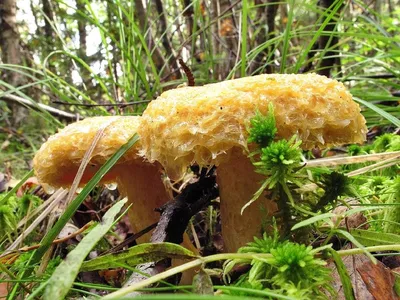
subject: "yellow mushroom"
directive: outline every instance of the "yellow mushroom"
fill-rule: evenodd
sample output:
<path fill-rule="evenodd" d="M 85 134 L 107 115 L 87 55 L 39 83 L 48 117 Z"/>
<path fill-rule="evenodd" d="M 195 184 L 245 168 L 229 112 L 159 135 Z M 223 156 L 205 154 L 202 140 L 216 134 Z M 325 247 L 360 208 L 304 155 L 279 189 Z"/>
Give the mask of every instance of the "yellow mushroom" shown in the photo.
<path fill-rule="evenodd" d="M 69 188 L 76 174 L 84 156 L 99 129 L 106 126 L 104 133 L 95 148 L 89 163 L 84 172 L 80 185 L 86 184 L 106 161 L 135 134 L 140 124 L 140 117 L 132 116 L 107 116 L 88 118 L 69 125 L 48 139 L 36 154 L 33 161 L 35 173 L 40 183 L 48 187 L 62 187 Z M 159 221 L 160 214 L 153 210 L 166 203 L 170 199 L 163 183 L 161 176 L 162 168 L 157 162 L 151 164 L 137 154 L 140 147 L 140 141 L 130 149 L 124 155 L 100 181 L 100 183 L 116 183 L 121 194 L 128 197 L 128 204 L 133 204 L 128 212 L 130 222 L 135 232 L 139 231 Z M 195 250 L 187 236 L 184 236 L 184 245 L 191 250 Z M 150 232 L 140 238 L 138 242 L 148 242 L 150 238 Z"/>
<path fill-rule="evenodd" d="M 270 74 L 248 77 L 197 87 L 185 87 L 167 91 L 150 104 L 143 114 L 138 132 L 141 138 L 141 148 L 140 153 L 152 162 L 157 161 L 164 167 L 171 178 L 178 178 L 193 162 L 205 167 L 213 165 L 217 166 L 217 181 L 220 189 L 222 232 L 226 251 L 234 251 L 260 233 L 261 220 L 267 215 L 272 215 L 277 206 L 265 193 L 241 215 L 241 209 L 252 197 L 259 187 L 262 176 L 254 172 L 254 168 L 246 154 L 249 122 L 257 110 L 264 114 L 268 111 L 269 102 L 273 104 L 277 127 L 277 138 L 289 138 L 296 133 L 302 141 L 302 149 L 309 149 L 316 147 L 325 148 L 329 146 L 364 142 L 367 129 L 358 104 L 353 101 L 351 95 L 342 83 L 317 74 L 293 75 Z"/>

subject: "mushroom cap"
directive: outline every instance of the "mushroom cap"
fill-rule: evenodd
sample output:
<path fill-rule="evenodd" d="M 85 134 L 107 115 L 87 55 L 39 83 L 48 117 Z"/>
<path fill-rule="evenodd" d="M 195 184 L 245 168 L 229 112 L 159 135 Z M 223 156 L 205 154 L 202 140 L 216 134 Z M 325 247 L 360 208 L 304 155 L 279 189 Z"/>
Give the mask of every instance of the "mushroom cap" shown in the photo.
<path fill-rule="evenodd" d="M 56 134 L 50 137 L 47 142 L 43 144 L 33 159 L 33 164 L 36 176 L 41 183 L 53 187 L 69 187 L 78 171 L 79 167 L 86 152 L 89 148 L 99 129 L 105 128 L 103 135 L 97 144 L 92 154 L 92 158 L 87 166 L 82 178 L 81 184 L 87 183 L 102 165 L 124 144 L 135 134 L 140 122 L 140 117 L 134 116 L 106 116 L 102 117 L 92 117 L 69 125 L 62 129 Z M 102 179 L 101 183 L 115 182 L 118 175 L 118 169 L 122 164 L 143 163 L 143 158 L 138 156 L 138 143 L 136 143 L 117 163 Z"/>
<path fill-rule="evenodd" d="M 317 146 L 323 148 L 330 146 L 364 142 L 367 130 L 364 118 L 361 114 L 359 105 L 353 101 L 351 95 L 342 83 L 316 74 L 266 74 L 216 83 L 198 87 L 185 87 L 167 91 L 149 104 L 142 117 L 142 121 L 138 133 L 141 138 L 141 154 L 151 161 L 159 160 L 172 178 L 179 176 L 187 166 L 195 162 L 202 166 L 217 165 L 228 158 L 229 150 L 235 147 L 246 147 L 248 135 L 246 128 L 258 109 L 264 115 L 268 110 L 268 103 L 273 102 L 278 132 L 276 137 L 288 139 L 296 133 L 302 141 L 302 149 L 310 149 Z"/>

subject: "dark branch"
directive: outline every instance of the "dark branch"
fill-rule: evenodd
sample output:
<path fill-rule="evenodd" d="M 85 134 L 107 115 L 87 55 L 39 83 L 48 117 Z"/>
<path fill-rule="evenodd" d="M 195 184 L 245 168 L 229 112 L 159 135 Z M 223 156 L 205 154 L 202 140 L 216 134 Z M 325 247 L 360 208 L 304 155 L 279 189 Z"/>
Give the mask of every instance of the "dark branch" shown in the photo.
<path fill-rule="evenodd" d="M 157 226 L 151 237 L 151 242 L 155 243 L 164 242 L 181 243 L 183 240 L 183 235 L 191 218 L 204 207 L 208 205 L 212 199 L 215 199 L 219 194 L 214 172 L 214 167 L 208 173 L 206 169 L 202 170 L 197 181 L 187 186 L 175 199 L 168 202 L 156 210 L 161 212 L 161 216 Z M 138 266 L 137 269 L 151 276 L 155 275 L 163 271 L 171 265 L 170 258 L 159 262 L 148 263 Z M 134 273 L 123 286 L 129 286 L 148 278 L 138 273 Z"/>
<path fill-rule="evenodd" d="M 214 173 L 213 168 L 208 175 L 204 169 L 200 176 L 198 181 L 189 185 L 173 200 L 168 202 L 157 210 L 161 212 L 160 220 L 150 240 L 153 242 L 170 242 L 180 244 L 183 240 L 183 235 L 191 218 L 204 207 L 208 205 L 212 199 L 215 199 L 218 195 L 218 191 Z"/>

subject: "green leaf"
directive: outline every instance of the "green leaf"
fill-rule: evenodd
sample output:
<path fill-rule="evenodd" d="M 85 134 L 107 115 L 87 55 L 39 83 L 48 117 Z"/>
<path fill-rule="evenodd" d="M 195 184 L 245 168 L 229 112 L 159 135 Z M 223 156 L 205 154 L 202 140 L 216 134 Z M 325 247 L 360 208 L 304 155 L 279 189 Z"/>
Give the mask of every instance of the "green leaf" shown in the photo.
<path fill-rule="evenodd" d="M 384 118 L 385 118 L 395 125 L 396 127 L 400 127 L 400 120 L 391 114 L 387 112 L 373 104 L 367 101 L 365 101 L 356 97 L 352 97 L 355 101 L 360 103 L 371 109 L 380 115 Z"/>
<path fill-rule="evenodd" d="M 44 299 L 52 300 L 53 299 L 63 299 L 70 289 L 79 271 L 81 265 L 89 253 L 101 238 L 109 231 L 113 224 L 115 216 L 119 213 L 125 203 L 127 202 L 127 198 L 116 203 L 113 207 L 108 210 L 102 219 L 102 222 L 95 227 L 90 233 L 86 235 L 73 251 L 68 254 L 66 258 L 56 269 L 48 282 L 44 295 Z"/>
<path fill-rule="evenodd" d="M 370 206 L 362 206 L 350 209 L 346 211 L 341 215 L 343 218 L 357 213 L 365 211 L 372 210 L 382 209 L 382 204 L 378 205 Z"/>
<path fill-rule="evenodd" d="M 345 297 L 346 300 L 355 300 L 354 292 L 353 289 L 351 279 L 343 262 L 341 258 L 338 253 L 334 250 L 333 249 L 329 249 L 330 253 L 332 256 L 342 283 L 343 290 Z"/>
<path fill-rule="evenodd" d="M 351 229 L 350 232 L 354 237 L 364 245 L 366 246 L 389 245 L 391 245 L 400 244 L 400 236 L 396 234 L 379 232 L 367 230 L 357 229 Z"/>
<path fill-rule="evenodd" d="M 160 260 L 168 257 L 173 258 L 193 258 L 197 256 L 182 246 L 172 243 L 144 243 L 123 251 L 102 256 L 86 262 L 82 266 L 81 271 L 90 271 L 102 269 L 114 268 L 118 267 L 122 264 L 126 264 L 131 266 Z"/>
<path fill-rule="evenodd" d="M 322 220 L 331 219 L 331 218 L 337 216 L 333 213 L 324 213 L 310 218 L 300 222 L 294 225 L 291 230 L 293 230 L 292 231 L 315 223 Z"/>
<path fill-rule="evenodd" d="M 377 261 L 375 257 L 369 252 L 365 249 L 364 245 L 359 242 L 353 235 L 348 232 L 343 230 L 338 229 L 333 232 L 340 234 L 338 235 L 341 235 L 347 239 L 351 242 L 357 247 L 363 250 L 365 255 L 366 255 L 370 258 L 373 263 L 376 263 Z"/>

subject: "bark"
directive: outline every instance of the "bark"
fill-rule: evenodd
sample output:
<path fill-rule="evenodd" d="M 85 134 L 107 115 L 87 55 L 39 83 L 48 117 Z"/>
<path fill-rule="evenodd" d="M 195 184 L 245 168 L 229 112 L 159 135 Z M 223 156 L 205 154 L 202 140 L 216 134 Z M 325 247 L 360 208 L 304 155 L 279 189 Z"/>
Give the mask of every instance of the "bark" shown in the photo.
<path fill-rule="evenodd" d="M 212 35 L 212 50 L 213 52 L 212 55 L 214 61 L 220 53 L 220 46 L 219 31 L 220 25 L 218 20 L 211 25 Z M 211 1 L 211 17 L 212 21 L 214 21 L 218 19 L 219 13 L 219 6 L 218 1 Z M 214 80 L 221 80 L 220 76 L 219 65 L 215 63 L 214 62 L 214 67 L 213 74 Z"/>
<path fill-rule="evenodd" d="M 18 65 L 22 64 L 19 33 L 18 32 L 16 18 L 16 0 L 2 0 L 0 3 L 0 44 L 2 55 L 2 62 L 6 64 L 13 64 Z M 5 70 L 2 75 L 2 80 L 15 87 L 21 86 L 24 82 L 24 79 L 22 75 L 16 72 Z M 12 112 L 12 124 L 17 127 L 19 126 L 26 115 L 26 109 L 18 105 L 12 104 L 10 105 Z"/>
<path fill-rule="evenodd" d="M 331 48 L 338 44 L 339 40 L 337 36 L 335 36 L 335 31 L 337 31 L 337 25 L 333 19 L 331 19 L 324 29 L 324 31 L 333 33 L 330 36 L 324 35 L 321 36 L 318 43 L 319 51 L 324 51 L 324 49 Z M 330 77 L 332 70 L 339 59 L 337 56 L 338 54 L 336 47 L 336 51 L 330 50 L 326 51 L 323 57 L 319 58 L 321 59 L 318 71 L 317 70 L 318 74 L 323 75 Z M 319 6 L 325 11 L 329 9 L 337 1 L 333 0 L 319 0 Z"/>
<path fill-rule="evenodd" d="M 217 23 L 213 30 L 214 39 L 214 43 L 213 45 L 215 49 L 214 54 L 214 59 L 218 59 L 215 67 L 217 80 L 224 80 L 230 72 L 235 64 L 238 53 L 238 29 L 236 25 L 237 23 L 234 16 L 234 8 L 235 4 L 232 4 L 230 0 L 221 0 L 217 1 L 213 1 L 213 22 L 217 19 L 216 24 Z"/>
<path fill-rule="evenodd" d="M 114 98 L 117 102 L 121 102 L 120 101 L 118 86 L 118 73 L 117 69 L 118 69 L 119 54 L 118 47 L 113 46 L 111 51 L 112 55 L 112 59 L 111 64 L 113 65 L 108 67 L 113 71 L 109 73 L 113 75 L 112 82 L 113 82 L 112 86 L 113 90 Z M 109 30 L 112 30 L 113 26 L 113 11 L 111 5 L 113 5 L 112 3 L 108 1 L 107 4 L 107 15 Z"/>
<path fill-rule="evenodd" d="M 158 16 L 159 24 L 160 28 L 160 32 L 162 36 L 161 41 L 164 48 L 166 52 L 167 62 L 172 69 L 172 74 L 170 74 L 170 79 L 175 79 L 180 77 L 180 73 L 178 64 L 177 63 L 176 55 L 174 53 L 173 47 L 170 41 L 169 34 L 168 36 L 167 20 L 163 5 L 161 0 L 154 0 L 155 3 Z"/>
<path fill-rule="evenodd" d="M 388 0 L 388 5 L 389 15 L 392 19 L 394 16 L 394 9 L 393 4 L 391 0 Z"/>
<path fill-rule="evenodd" d="M 79 56 L 83 59 L 85 60 L 86 56 L 86 51 L 87 47 L 86 40 L 87 33 L 86 32 L 86 22 L 83 17 L 79 16 L 77 16 L 77 21 L 79 37 L 79 46 L 80 44 L 79 52 Z M 78 11 L 84 12 L 85 8 L 84 1 L 80 0 L 76 0 L 76 6 Z"/>
<path fill-rule="evenodd" d="M 237 55 L 241 55 L 238 52 L 238 37 L 240 33 L 238 31 L 238 27 L 236 26 L 236 22 L 232 5 L 230 0 L 220 0 L 220 11 L 227 17 L 221 18 L 222 24 L 220 31 L 220 36 L 224 42 L 222 51 L 228 54 L 223 64 L 224 64 L 222 79 L 226 78 L 234 66 L 236 61 Z"/>
<path fill-rule="evenodd" d="M 255 3 L 257 5 L 267 4 L 265 8 L 265 6 L 258 8 L 257 15 L 257 20 L 261 20 L 260 24 L 266 20 L 267 30 L 260 30 L 256 38 L 256 47 L 264 43 L 268 40 L 272 39 L 276 36 L 275 31 L 275 20 L 279 6 L 279 2 L 276 0 L 256 0 Z M 276 56 L 270 51 L 274 51 L 273 47 L 268 47 L 257 55 L 255 59 L 255 62 L 251 70 L 254 71 L 267 62 L 265 59 L 269 57 L 269 61 L 265 69 L 266 73 L 273 73 L 274 71 L 273 62 Z"/>
<path fill-rule="evenodd" d="M 50 22 L 54 20 L 54 11 L 52 6 L 51 1 L 47 0 L 42 0 L 43 12 L 45 16 L 44 20 L 45 24 L 44 29 L 45 35 L 48 42 L 52 40 L 53 36 L 53 30 Z"/>
<path fill-rule="evenodd" d="M 184 11 L 185 11 L 183 15 L 186 19 L 186 24 L 188 31 L 189 36 L 192 36 L 193 34 L 193 29 L 194 23 L 193 16 L 194 12 L 192 2 L 191 0 L 183 0 L 184 7 Z"/>

